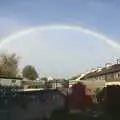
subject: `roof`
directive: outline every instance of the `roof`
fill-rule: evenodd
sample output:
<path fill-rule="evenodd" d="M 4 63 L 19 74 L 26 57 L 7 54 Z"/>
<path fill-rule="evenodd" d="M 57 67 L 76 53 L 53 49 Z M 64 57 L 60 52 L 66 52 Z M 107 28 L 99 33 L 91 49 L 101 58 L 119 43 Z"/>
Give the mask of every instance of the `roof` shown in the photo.
<path fill-rule="evenodd" d="M 16 77 L 12 77 L 0 76 L 0 79 L 11 79 L 22 80 L 24 78 Z"/>
<path fill-rule="evenodd" d="M 110 65 L 112 66 L 102 68 L 100 71 L 97 70 L 93 72 L 91 72 L 87 74 L 83 77 L 82 76 L 81 80 L 85 79 L 99 76 L 111 73 L 118 72 L 120 71 L 120 64 L 113 64 L 115 65 Z"/>

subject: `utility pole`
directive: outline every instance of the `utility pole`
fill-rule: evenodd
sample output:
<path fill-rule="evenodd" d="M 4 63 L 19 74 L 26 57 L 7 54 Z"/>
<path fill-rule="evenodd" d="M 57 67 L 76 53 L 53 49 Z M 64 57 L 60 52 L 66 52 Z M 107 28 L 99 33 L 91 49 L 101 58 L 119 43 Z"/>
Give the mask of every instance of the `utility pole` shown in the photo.
<path fill-rule="evenodd" d="M 67 86 L 66 91 L 67 89 L 66 94 L 66 110 L 68 113 L 69 109 L 69 92 L 68 94 L 69 88 L 69 80 L 67 80 L 67 83 L 66 88 Z"/>
<path fill-rule="evenodd" d="M 117 59 L 117 64 L 120 64 L 120 58 Z"/>

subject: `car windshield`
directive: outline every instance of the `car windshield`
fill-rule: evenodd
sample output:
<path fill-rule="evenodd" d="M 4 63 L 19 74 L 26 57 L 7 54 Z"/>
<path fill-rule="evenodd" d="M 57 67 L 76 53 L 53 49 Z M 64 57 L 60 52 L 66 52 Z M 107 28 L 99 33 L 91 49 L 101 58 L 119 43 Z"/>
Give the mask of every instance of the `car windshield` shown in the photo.
<path fill-rule="evenodd" d="M 0 0 L 0 120 L 43 120 L 47 119 L 50 120 L 57 120 L 61 119 L 66 120 L 73 120 L 78 119 L 85 120 L 111 119 L 116 120 L 120 118 L 120 77 L 120 32 L 119 28 L 120 24 L 120 4 L 119 0 Z"/>

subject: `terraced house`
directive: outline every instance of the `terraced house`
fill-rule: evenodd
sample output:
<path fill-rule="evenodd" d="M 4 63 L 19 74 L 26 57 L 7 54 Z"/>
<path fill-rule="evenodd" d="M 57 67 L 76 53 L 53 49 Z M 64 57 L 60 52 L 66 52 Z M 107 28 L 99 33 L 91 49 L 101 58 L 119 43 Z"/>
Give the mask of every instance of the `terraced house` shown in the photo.
<path fill-rule="evenodd" d="M 91 72 L 90 72 L 87 74 L 82 78 L 80 79 L 83 80 L 84 83 L 90 86 L 91 85 L 93 87 L 102 87 L 108 84 L 120 84 L 120 63 L 118 62 L 115 64 L 110 65 L 112 64 L 106 64 L 106 66 L 102 68 L 99 68 Z"/>
<path fill-rule="evenodd" d="M 82 79 L 87 80 L 100 80 L 111 81 L 115 81 L 120 80 L 120 64 L 116 64 L 108 66 L 107 66 L 103 68 L 98 69 L 93 72 L 91 72 L 85 75 Z"/>

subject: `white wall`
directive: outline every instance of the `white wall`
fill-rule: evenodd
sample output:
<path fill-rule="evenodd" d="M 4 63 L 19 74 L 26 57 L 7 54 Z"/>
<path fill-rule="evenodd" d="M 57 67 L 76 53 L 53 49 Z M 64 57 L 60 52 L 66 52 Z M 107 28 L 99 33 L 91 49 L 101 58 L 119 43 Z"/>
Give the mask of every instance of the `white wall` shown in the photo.
<path fill-rule="evenodd" d="M 102 88 L 105 87 L 105 80 L 85 80 L 83 81 L 82 79 L 81 83 L 82 82 L 90 88 L 94 89 L 98 88 Z"/>
<path fill-rule="evenodd" d="M 120 82 L 118 81 L 114 81 L 110 82 L 107 82 L 106 81 L 105 86 L 112 85 L 120 85 Z"/>
<path fill-rule="evenodd" d="M 3 86 L 13 86 L 14 85 L 21 86 L 21 80 L 15 79 L 10 79 L 0 78 L 0 84 Z M 12 82 L 12 80 L 15 80 L 15 83 Z"/>

